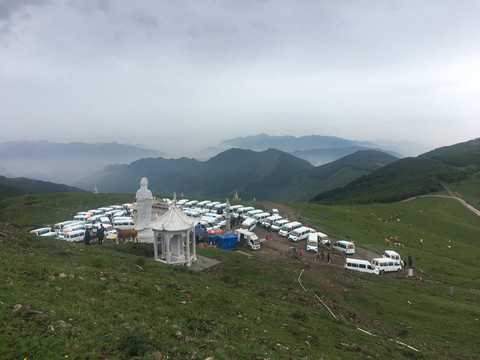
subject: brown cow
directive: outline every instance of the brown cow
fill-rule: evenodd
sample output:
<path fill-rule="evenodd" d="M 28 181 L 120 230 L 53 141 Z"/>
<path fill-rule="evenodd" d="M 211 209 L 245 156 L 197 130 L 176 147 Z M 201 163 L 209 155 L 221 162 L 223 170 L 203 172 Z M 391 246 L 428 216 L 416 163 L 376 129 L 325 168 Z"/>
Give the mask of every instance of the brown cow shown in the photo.
<path fill-rule="evenodd" d="M 132 239 L 132 241 L 137 242 L 137 234 L 138 234 L 137 230 L 129 229 L 125 229 L 123 230 L 119 230 L 117 236 L 117 242 L 118 244 L 118 240 L 122 239 L 124 243 L 128 241 L 130 239 Z"/>

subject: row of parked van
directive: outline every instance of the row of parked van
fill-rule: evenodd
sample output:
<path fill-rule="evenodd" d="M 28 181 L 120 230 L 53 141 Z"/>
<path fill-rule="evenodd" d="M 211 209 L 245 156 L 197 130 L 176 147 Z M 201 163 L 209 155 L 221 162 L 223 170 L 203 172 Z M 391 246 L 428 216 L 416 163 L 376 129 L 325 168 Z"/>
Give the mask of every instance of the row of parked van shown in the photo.
<path fill-rule="evenodd" d="M 398 272 L 402 270 L 402 262 L 399 254 L 394 251 L 386 250 L 381 258 L 373 258 L 371 262 L 364 260 L 348 258 L 346 259 L 345 268 L 351 270 L 376 274 L 383 274 L 386 272 Z"/>
<path fill-rule="evenodd" d="M 71 242 L 80 242 L 84 240 L 86 230 L 89 230 L 93 236 L 102 225 L 105 230 L 106 236 L 114 234 L 120 229 L 132 229 L 135 225 L 131 216 L 130 204 L 124 204 L 122 205 L 113 205 L 109 206 L 76 213 L 72 220 L 56 223 L 51 227 L 47 227 L 31 230 L 30 233 L 41 236 L 56 237 Z"/>

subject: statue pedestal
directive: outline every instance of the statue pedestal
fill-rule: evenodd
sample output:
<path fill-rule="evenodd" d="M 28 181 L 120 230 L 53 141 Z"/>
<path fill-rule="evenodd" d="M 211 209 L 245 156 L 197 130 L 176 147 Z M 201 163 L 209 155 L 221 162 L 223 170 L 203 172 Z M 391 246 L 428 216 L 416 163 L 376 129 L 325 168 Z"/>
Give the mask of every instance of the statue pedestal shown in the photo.
<path fill-rule="evenodd" d="M 138 242 L 147 243 L 154 243 L 154 234 L 151 228 L 145 228 L 147 229 L 139 230 L 137 236 L 137 240 Z"/>
<path fill-rule="evenodd" d="M 408 276 L 411 277 L 413 276 L 413 269 L 409 268 L 411 269 L 408 269 Z"/>

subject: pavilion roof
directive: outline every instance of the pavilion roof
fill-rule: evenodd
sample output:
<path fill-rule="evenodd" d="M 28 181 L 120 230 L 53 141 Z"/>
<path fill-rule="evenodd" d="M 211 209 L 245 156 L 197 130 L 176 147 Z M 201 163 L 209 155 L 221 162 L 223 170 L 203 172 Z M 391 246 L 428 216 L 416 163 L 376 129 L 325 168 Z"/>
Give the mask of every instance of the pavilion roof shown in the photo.
<path fill-rule="evenodd" d="M 170 209 L 158 219 L 152 222 L 148 225 L 154 230 L 161 231 L 183 231 L 188 230 L 192 228 L 196 225 L 196 221 L 183 213 L 174 203 Z"/>

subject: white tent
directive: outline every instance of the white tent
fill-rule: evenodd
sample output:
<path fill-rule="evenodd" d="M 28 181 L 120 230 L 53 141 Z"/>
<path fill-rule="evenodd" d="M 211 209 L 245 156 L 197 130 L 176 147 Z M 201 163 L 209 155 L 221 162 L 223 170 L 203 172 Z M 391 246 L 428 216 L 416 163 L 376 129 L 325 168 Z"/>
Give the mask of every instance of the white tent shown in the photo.
<path fill-rule="evenodd" d="M 196 221 L 183 213 L 176 205 L 176 196 L 174 193 L 174 199 L 172 205 L 168 211 L 158 219 L 149 224 L 154 233 L 154 256 L 155 260 L 163 262 L 167 264 L 182 265 L 189 267 L 197 260 L 196 254 L 195 233 L 195 229 Z M 158 250 L 157 240 L 161 237 L 162 252 L 159 257 Z"/>

